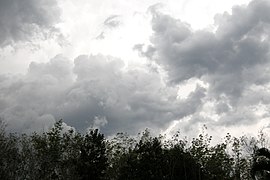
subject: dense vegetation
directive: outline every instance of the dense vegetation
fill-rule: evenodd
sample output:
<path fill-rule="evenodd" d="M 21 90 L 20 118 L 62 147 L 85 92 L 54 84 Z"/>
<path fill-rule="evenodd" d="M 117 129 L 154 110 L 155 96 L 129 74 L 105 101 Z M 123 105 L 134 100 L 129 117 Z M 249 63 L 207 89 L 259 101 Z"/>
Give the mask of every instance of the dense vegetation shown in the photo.
<path fill-rule="evenodd" d="M 250 174 L 250 168 L 252 163 L 254 151 L 257 147 L 264 146 L 265 139 L 261 133 L 259 138 L 249 138 L 245 136 L 238 138 L 232 137 L 228 133 L 223 142 L 215 145 L 211 145 L 211 137 L 205 132 L 201 134 L 190 142 L 180 137 L 178 133 L 169 140 L 161 136 L 153 138 L 147 130 L 136 137 L 131 137 L 124 133 L 119 133 L 110 139 L 106 139 L 97 129 L 91 130 L 86 134 L 81 134 L 73 131 L 63 132 L 62 122 L 58 121 L 50 131 L 39 134 L 26 135 L 6 134 L 3 125 L 0 130 L 0 179 L 59 179 L 84 180 L 88 179 L 131 180 L 156 180 L 160 179 L 171 180 L 175 179 L 192 180 L 224 180 L 251 179 Z"/>

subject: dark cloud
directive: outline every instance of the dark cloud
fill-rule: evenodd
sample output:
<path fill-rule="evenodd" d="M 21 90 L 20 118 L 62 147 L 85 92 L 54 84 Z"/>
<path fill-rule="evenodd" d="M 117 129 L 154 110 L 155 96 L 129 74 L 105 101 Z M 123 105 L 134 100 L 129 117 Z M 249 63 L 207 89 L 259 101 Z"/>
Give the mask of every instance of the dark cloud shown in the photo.
<path fill-rule="evenodd" d="M 9 129 L 26 132 L 28 131 L 45 129 L 57 119 L 63 118 L 67 124 L 74 127 L 78 130 L 82 131 L 92 126 L 100 126 L 104 133 L 109 134 L 121 131 L 127 131 L 131 133 L 135 133 L 148 127 L 159 129 L 166 127 L 173 120 L 178 119 L 194 113 L 201 104 L 201 100 L 205 95 L 205 89 L 198 86 L 196 90 L 185 100 L 181 100 L 177 99 L 177 87 L 167 87 L 161 79 L 159 73 L 151 70 L 146 67 L 136 67 L 124 68 L 123 60 L 112 57 L 100 55 L 92 56 L 81 55 L 76 58 L 73 65 L 68 60 L 61 56 L 57 56 L 47 63 L 31 63 L 27 74 L 18 77 L 1 75 L 0 98 L 0 115 L 8 124 Z"/>
<path fill-rule="evenodd" d="M 42 64 L 33 63 L 30 65 L 28 73 L 25 75 L 1 75 L 0 82 L 0 115 L 8 124 L 9 129 L 19 132 L 30 132 L 34 130 L 40 131 L 41 130 L 45 130 L 53 124 L 55 119 L 54 115 L 52 114 L 59 103 L 63 103 L 63 98 L 66 90 L 72 82 L 72 64 L 67 60 L 61 56 L 57 56 L 48 63 Z"/>
<path fill-rule="evenodd" d="M 232 14 L 225 13 L 216 16 L 216 21 L 217 31 L 213 32 L 202 30 L 193 31 L 188 24 L 156 11 L 152 11 L 153 16 L 152 23 L 153 34 L 150 39 L 151 43 L 146 51 L 143 51 L 142 45 L 136 47 L 142 54 L 162 67 L 168 74 L 168 82 L 174 85 L 180 84 L 190 79 L 199 79 L 210 86 L 207 91 L 207 98 L 203 101 L 207 102 L 210 101 L 216 103 L 216 113 L 221 116 L 218 122 L 224 124 L 231 125 L 239 123 L 255 122 L 257 116 L 249 109 L 262 101 L 257 98 L 255 102 L 243 104 L 249 99 L 255 95 L 251 93 L 255 93 L 254 88 L 261 86 L 268 87 L 269 77 L 269 48 L 270 16 L 269 12 L 270 6 L 270 1 L 258 0 L 252 2 L 246 6 L 237 6 L 233 7 Z M 264 92 L 264 96 L 269 96 L 269 92 L 262 90 L 258 93 Z M 226 101 L 220 102 L 224 96 Z M 247 93 L 252 96 L 247 96 Z"/>
<path fill-rule="evenodd" d="M 81 126 L 85 126 L 85 121 L 91 122 L 96 116 L 106 117 L 107 123 L 103 128 L 104 132 L 111 133 L 119 131 L 124 131 L 135 132 L 148 126 L 159 129 L 169 124 L 172 120 L 183 117 L 195 111 L 200 104 L 200 97 L 204 96 L 203 89 L 199 88 L 184 102 L 177 100 L 177 89 L 168 87 L 163 84 L 158 73 L 151 71 L 145 67 L 141 68 L 136 67 L 124 70 L 122 60 L 99 55 L 101 56 L 80 56 L 75 59 L 74 73 L 76 74 L 77 79 L 72 88 L 68 97 L 79 98 L 75 102 L 80 102 L 80 106 L 84 106 L 78 108 L 72 107 L 73 111 L 79 111 L 76 118 L 80 121 L 77 122 L 70 118 L 71 116 L 63 112 L 66 116 L 65 119 L 72 125 L 77 126 L 73 123 L 79 123 Z"/>
<path fill-rule="evenodd" d="M 216 15 L 215 19 L 218 26 L 217 35 L 222 37 L 223 38 L 227 38 L 232 39 L 239 40 L 245 36 L 259 38 L 263 35 L 268 32 L 269 28 L 270 14 L 269 10 L 270 6 L 270 2 L 266 0 L 254 0 L 247 6 L 236 6 L 232 8 L 232 15 L 231 15 L 227 13 Z"/>
<path fill-rule="evenodd" d="M 134 49 L 150 60 L 150 64 L 131 67 L 127 67 L 122 60 L 114 57 L 99 55 L 80 55 L 73 62 L 61 56 L 57 56 L 46 63 L 31 63 L 26 75 L 0 75 L 0 117 L 7 121 L 9 129 L 21 132 L 46 129 L 57 119 L 63 118 L 66 123 L 80 131 L 83 131 L 90 127 L 99 127 L 107 134 L 123 131 L 135 133 L 147 127 L 155 129 L 164 129 L 174 120 L 180 120 L 178 124 L 188 131 L 192 131 L 202 123 L 217 126 L 237 126 L 241 124 L 250 125 L 269 115 L 270 101 L 269 34 L 270 30 L 269 1 L 252 1 L 248 6 L 235 6 L 231 14 L 226 13 L 215 16 L 217 30 L 213 32 L 205 30 L 193 31 L 189 24 L 160 13 L 156 10 L 157 6 L 152 6 L 149 10 L 153 15 L 152 24 L 153 34 L 150 39 L 151 44 L 147 46 L 143 44 L 136 45 Z M 0 31 L 9 32 L 5 30 L 17 24 L 22 28 L 32 25 L 40 29 L 52 30 L 55 21 L 48 17 L 45 11 L 45 16 L 35 16 L 33 20 L 22 20 L 7 26 L 1 26 Z M 8 42 L 26 41 L 38 31 L 23 31 L 15 29 L 10 35 L 0 36 L 1 46 Z M 185 98 L 179 98 L 179 86 L 195 81 L 202 82 Z M 57 8 L 50 14 L 57 17 L 58 10 L 55 2 L 51 0 L 46 9 L 43 1 L 32 3 L 33 7 L 43 7 L 47 10 L 53 7 Z M 119 24 L 118 16 L 112 15 L 104 21 L 104 26 L 115 29 Z M 0 17 L 0 23 L 7 22 L 6 17 Z M 4 6 L 9 7 L 13 3 L 1 2 Z M 263 107 L 263 111 L 257 112 L 257 106 Z M 31 16 L 23 10 L 22 16 Z M 17 2 L 10 1 L 19 4 L 24 1 Z M 104 34 L 101 34 L 100 38 L 104 38 Z M 164 79 L 164 69 L 166 82 Z"/>
<path fill-rule="evenodd" d="M 31 42 L 35 38 L 46 38 L 58 33 L 58 31 L 55 27 L 55 24 L 59 22 L 60 18 L 60 10 L 57 4 L 57 0 L 38 0 L 40 1 L 32 0 L 0 0 L 0 47 L 12 44 L 18 42 Z"/>

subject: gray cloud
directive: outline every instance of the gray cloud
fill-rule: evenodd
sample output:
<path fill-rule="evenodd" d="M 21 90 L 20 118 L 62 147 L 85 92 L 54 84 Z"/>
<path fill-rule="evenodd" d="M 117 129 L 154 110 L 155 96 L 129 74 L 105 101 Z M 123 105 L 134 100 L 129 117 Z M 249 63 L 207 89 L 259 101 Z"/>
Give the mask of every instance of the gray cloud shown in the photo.
<path fill-rule="evenodd" d="M 220 14 L 215 17 L 217 29 L 214 33 L 206 30 L 193 31 L 188 24 L 179 20 L 163 14 L 156 11 L 152 11 L 153 16 L 152 23 L 153 34 L 150 39 L 151 43 L 148 47 L 146 51 L 142 51 L 142 45 L 136 47 L 143 55 L 159 65 L 168 73 L 168 82 L 172 84 L 181 84 L 187 80 L 196 78 L 201 80 L 209 85 L 204 103 L 211 101 L 216 104 L 215 113 L 221 116 L 218 122 L 224 125 L 233 125 L 239 123 L 248 124 L 248 122 L 255 123 L 259 117 L 249 109 L 262 102 L 260 98 L 251 98 L 263 92 L 264 96 L 269 97 L 268 85 L 269 79 L 269 46 L 270 18 L 269 12 L 270 6 L 270 1 L 256 0 L 245 6 L 234 6 L 231 14 L 226 13 Z M 262 86 L 266 88 L 256 92 L 253 87 L 259 87 Z M 268 106 L 269 102 L 264 101 L 264 105 Z M 228 100 L 220 102 L 223 97 Z M 253 102 L 247 100 L 252 99 Z"/>
<path fill-rule="evenodd" d="M 0 47 L 12 44 L 18 42 L 31 42 L 35 38 L 46 38 L 58 33 L 58 31 L 55 27 L 55 24 L 59 22 L 60 18 L 60 10 L 58 6 L 56 0 L 42 0 L 38 1 L 32 0 L 0 0 Z"/>
<path fill-rule="evenodd" d="M 153 34 L 150 39 L 151 44 L 147 46 L 140 44 L 133 47 L 150 60 L 150 64 L 131 67 L 126 67 L 122 60 L 114 57 L 99 55 L 80 55 L 73 62 L 59 55 L 52 59 L 47 63 L 31 63 L 27 73 L 23 75 L 0 75 L 0 116 L 6 120 L 10 131 L 29 132 L 35 130 L 46 130 L 57 119 L 63 118 L 66 123 L 80 131 L 83 131 L 90 127 L 99 127 L 107 134 L 123 131 L 135 133 L 147 127 L 155 129 L 164 129 L 174 120 L 183 119 L 178 123 L 187 131 L 192 131 L 202 123 L 217 126 L 237 126 L 241 124 L 249 125 L 258 122 L 258 119 L 269 116 L 270 101 L 269 68 L 269 31 L 270 17 L 268 12 L 270 5 L 269 1 L 252 1 L 248 6 L 235 6 L 231 14 L 226 13 L 215 16 L 217 29 L 214 33 L 206 30 L 193 31 L 189 24 L 160 13 L 152 6 L 151 11 L 153 15 L 152 24 Z M 206 85 L 200 85 L 184 99 L 178 98 L 178 85 L 184 84 L 190 80 L 199 80 Z M 0 41 L 2 45 L 9 41 L 24 41 L 35 33 L 33 31 L 16 39 L 14 34 L 7 36 Z M 117 26 L 117 17 L 111 16 L 103 23 L 112 28 Z M 45 29 L 53 27 L 53 21 L 42 20 L 39 28 L 44 24 Z M 160 68 L 165 71 L 168 82 L 164 82 L 163 77 L 160 72 Z M 265 112 L 256 112 L 257 106 L 264 106 Z M 56 7 L 54 2 L 49 7 Z"/>
<path fill-rule="evenodd" d="M 48 63 L 42 64 L 33 63 L 30 65 L 28 73 L 25 75 L 1 75 L 0 82 L 0 116 L 8 123 L 8 127 L 10 130 L 14 130 L 18 132 L 30 132 L 34 129 L 38 131 L 45 130 L 53 124 L 55 119 L 54 115 L 52 114 L 59 103 L 63 102 L 63 98 L 66 88 L 69 87 L 72 80 L 72 64 L 63 57 L 57 56 Z"/>
<path fill-rule="evenodd" d="M 27 74 L 16 77 L 2 75 L 0 79 L 0 115 L 8 124 L 9 129 L 21 132 L 46 129 L 57 119 L 63 118 L 66 123 L 80 131 L 84 131 L 89 127 L 98 125 L 102 129 L 104 133 L 109 134 L 121 131 L 127 131 L 131 133 L 135 133 L 148 127 L 156 129 L 161 129 L 165 127 L 173 120 L 181 118 L 194 113 L 201 105 L 201 100 L 205 95 L 205 89 L 198 86 L 196 90 L 185 100 L 181 100 L 177 99 L 177 87 L 167 87 L 161 79 L 159 73 L 150 69 L 145 66 L 124 68 L 123 60 L 112 57 L 100 55 L 92 56 L 81 55 L 76 58 L 73 64 L 68 60 L 61 56 L 57 56 L 47 63 L 31 63 Z"/>
<path fill-rule="evenodd" d="M 105 38 L 104 31 L 103 31 L 94 39 L 101 40 Z"/>
<path fill-rule="evenodd" d="M 113 15 L 109 16 L 109 17 L 105 19 L 104 24 L 103 22 L 104 26 L 105 26 L 109 28 L 115 28 L 119 26 L 121 22 L 119 19 L 120 16 L 118 15 Z"/>
<path fill-rule="evenodd" d="M 103 23 L 103 31 L 101 31 L 99 35 L 97 35 L 95 39 L 99 40 L 103 40 L 107 35 L 109 31 L 118 27 L 121 25 L 121 16 L 119 15 L 111 15 L 105 19 Z"/>
<path fill-rule="evenodd" d="M 157 72 L 153 72 L 146 68 L 131 68 L 127 70 L 123 70 L 123 63 L 120 59 L 116 59 L 111 57 L 97 56 L 80 56 L 75 60 L 74 73 L 78 77 L 68 97 L 79 98 L 80 106 L 84 106 L 77 109 L 73 107 L 74 112 L 79 122 L 75 122 L 85 126 L 84 122 L 88 120 L 91 121 L 97 116 L 106 117 L 108 122 L 102 129 L 109 133 L 120 131 L 125 131 L 134 132 L 149 126 L 158 128 L 162 128 L 170 123 L 172 119 L 180 118 L 194 112 L 200 104 L 200 97 L 204 95 L 203 90 L 200 88 L 184 102 L 182 102 L 176 99 L 177 89 L 175 88 L 166 87 L 161 81 L 160 76 Z M 65 119 L 72 125 L 76 126 L 70 115 L 63 112 L 66 116 Z"/>
<path fill-rule="evenodd" d="M 255 37 L 259 35 L 258 39 L 263 34 L 268 32 L 269 28 L 268 22 L 270 21 L 270 13 L 269 11 L 270 5 L 269 1 L 265 0 L 254 0 L 247 6 L 242 7 L 240 6 L 236 6 L 232 8 L 232 16 L 227 13 L 216 15 L 215 19 L 218 26 L 217 34 L 218 36 L 222 36 L 224 38 L 228 38 L 232 39 L 239 40 L 244 36 L 247 35 L 251 37 Z"/>

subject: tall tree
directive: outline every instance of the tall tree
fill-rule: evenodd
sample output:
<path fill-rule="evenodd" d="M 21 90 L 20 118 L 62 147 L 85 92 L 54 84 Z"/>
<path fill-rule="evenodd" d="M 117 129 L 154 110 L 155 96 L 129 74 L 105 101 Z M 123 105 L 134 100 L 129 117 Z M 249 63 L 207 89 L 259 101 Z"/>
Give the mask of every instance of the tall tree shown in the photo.
<path fill-rule="evenodd" d="M 108 159 L 106 153 L 106 147 L 104 135 L 98 132 L 98 129 L 94 129 L 96 130 L 92 130 L 84 136 L 80 145 L 79 144 L 80 153 L 79 157 L 77 161 L 77 170 L 79 177 L 79 179 L 83 180 L 94 179 L 105 179 L 105 174 L 108 164 Z"/>
<path fill-rule="evenodd" d="M 1 179 L 5 180 L 14 179 L 17 177 L 18 169 L 18 164 L 20 163 L 19 156 L 18 139 L 16 135 L 15 134 L 11 134 L 7 135 L 5 132 L 5 124 L 1 119 L 0 121 L 0 175 Z"/>

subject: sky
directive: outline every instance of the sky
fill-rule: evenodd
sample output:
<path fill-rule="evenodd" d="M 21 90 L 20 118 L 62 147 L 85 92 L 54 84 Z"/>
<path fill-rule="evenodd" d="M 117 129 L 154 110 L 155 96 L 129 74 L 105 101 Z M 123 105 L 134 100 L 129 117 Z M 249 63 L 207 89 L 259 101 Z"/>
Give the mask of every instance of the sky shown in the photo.
<path fill-rule="evenodd" d="M 90 128 L 98 128 L 107 135 L 123 132 L 135 134 L 147 128 L 156 133 L 171 134 L 178 130 L 184 135 L 196 136 L 206 124 L 210 133 L 219 137 L 225 136 L 227 132 L 237 136 L 245 134 L 256 134 L 261 130 L 267 132 L 270 126 L 269 120 L 270 108 L 270 43 L 269 39 L 270 23 L 270 0 L 228 0 L 224 1 L 208 0 L 151 0 L 147 1 L 93 0 L 39 0 L 0 0 L 0 118 L 6 122 L 8 131 L 28 133 L 35 131 L 42 132 L 50 128 L 56 120 L 63 119 L 65 128 L 74 128 L 80 132 L 85 132 Z"/>

